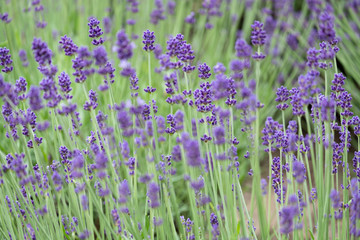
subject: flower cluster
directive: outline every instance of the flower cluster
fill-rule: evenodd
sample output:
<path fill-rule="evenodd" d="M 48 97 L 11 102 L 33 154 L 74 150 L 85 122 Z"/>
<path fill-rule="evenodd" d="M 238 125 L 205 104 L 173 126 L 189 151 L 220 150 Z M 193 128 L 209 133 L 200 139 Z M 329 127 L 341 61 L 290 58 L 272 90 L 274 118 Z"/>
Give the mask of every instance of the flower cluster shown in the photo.
<path fill-rule="evenodd" d="M 100 23 L 101 22 L 94 17 L 91 17 L 89 20 L 88 24 L 89 28 L 89 37 L 93 39 L 92 42 L 93 45 L 97 45 L 96 46 L 104 43 L 104 39 L 101 37 L 103 34 L 103 32 L 99 25 Z"/>

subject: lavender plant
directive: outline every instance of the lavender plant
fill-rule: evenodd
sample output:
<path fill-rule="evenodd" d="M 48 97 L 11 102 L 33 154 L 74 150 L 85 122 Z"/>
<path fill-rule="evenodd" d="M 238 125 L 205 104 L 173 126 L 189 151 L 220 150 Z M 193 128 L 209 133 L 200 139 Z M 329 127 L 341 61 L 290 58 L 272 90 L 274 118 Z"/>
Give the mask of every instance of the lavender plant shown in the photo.
<path fill-rule="evenodd" d="M 0 41 L 0 102 L 2 106 L 0 150 L 0 234 L 2 239 L 353 239 L 360 238 L 360 140 L 357 54 L 354 43 L 359 40 L 359 5 L 356 0 L 335 2 L 311 1 L 176 1 L 154 0 L 147 3 L 133 0 L 116 2 L 50 1 L 35 0 L 30 2 L 8 1 L 0 7 L 1 30 Z"/>

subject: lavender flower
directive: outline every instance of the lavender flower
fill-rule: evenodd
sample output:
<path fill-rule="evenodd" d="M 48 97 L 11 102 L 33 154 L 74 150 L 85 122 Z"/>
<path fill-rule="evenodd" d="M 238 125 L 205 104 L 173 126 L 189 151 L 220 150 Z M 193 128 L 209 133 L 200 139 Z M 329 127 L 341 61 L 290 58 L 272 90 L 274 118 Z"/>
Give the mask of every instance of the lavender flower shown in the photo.
<path fill-rule="evenodd" d="M 90 67 L 92 63 L 91 54 L 87 47 L 80 47 L 77 52 L 77 56 L 76 58 L 72 60 L 73 64 L 72 66 L 75 70 L 76 71 L 72 74 L 76 77 L 74 82 L 81 83 L 85 81 L 86 81 L 87 77 L 95 72 L 95 70 L 91 68 Z"/>
<path fill-rule="evenodd" d="M 285 110 L 290 106 L 286 103 L 289 98 L 290 93 L 288 89 L 286 87 L 282 86 L 277 90 L 276 94 L 277 96 L 278 97 L 274 100 L 280 103 L 276 107 L 280 110 Z"/>
<path fill-rule="evenodd" d="M 334 77 L 334 79 L 332 81 L 331 90 L 335 93 L 331 95 L 335 98 L 334 99 L 338 101 L 339 94 L 346 90 L 343 87 L 345 83 L 346 77 L 341 73 L 336 74 L 335 72 Z"/>
<path fill-rule="evenodd" d="M 205 113 L 208 112 L 212 111 L 215 105 L 213 104 L 212 103 L 213 99 L 213 95 L 212 87 L 211 83 L 207 82 L 200 84 L 200 88 L 195 90 L 194 92 L 195 106 L 197 106 L 197 111 Z"/>
<path fill-rule="evenodd" d="M 25 185 L 31 180 L 28 176 L 27 169 L 26 171 L 27 166 L 24 162 L 25 154 L 23 153 L 19 154 L 15 154 L 15 157 L 8 155 L 7 158 L 12 158 L 12 160 L 10 164 L 10 168 L 14 171 L 17 177 L 20 181 L 19 183 L 22 185 Z"/>
<path fill-rule="evenodd" d="M 105 178 L 106 176 L 106 171 L 107 167 L 108 159 L 105 153 L 101 152 L 99 152 L 96 154 L 95 161 L 95 166 L 98 171 L 97 176 L 101 179 Z"/>
<path fill-rule="evenodd" d="M 27 54 L 25 50 L 23 49 L 22 48 L 19 52 L 19 57 L 21 61 L 23 66 L 26 67 L 29 65 L 28 59 L 27 58 Z"/>
<path fill-rule="evenodd" d="M 138 180 L 140 183 L 144 183 L 146 184 L 152 180 L 153 176 L 153 175 L 146 174 L 141 176 L 140 176 Z"/>
<path fill-rule="evenodd" d="M 62 92 L 64 93 L 66 99 L 72 99 L 72 96 L 68 93 L 73 89 L 69 86 L 71 85 L 70 77 L 64 72 L 63 72 L 59 75 L 58 79 L 58 83 Z"/>
<path fill-rule="evenodd" d="M 318 32 L 319 38 L 321 41 L 331 41 L 335 39 L 336 35 L 334 28 L 334 17 L 333 17 L 330 9 L 327 8 L 320 14 L 319 19 L 319 28 Z"/>
<path fill-rule="evenodd" d="M 220 74 L 225 73 L 226 69 L 226 68 L 223 63 L 220 63 L 220 62 L 216 64 L 213 69 L 214 69 L 215 74 Z"/>
<path fill-rule="evenodd" d="M 276 146 L 277 142 L 279 142 L 279 138 L 281 134 L 283 126 L 276 121 L 275 121 L 270 117 L 268 117 L 265 122 L 265 126 L 262 132 L 264 136 L 262 137 L 263 143 L 262 142 L 263 145 L 269 147 L 267 146 L 271 145 L 271 149 L 265 149 L 266 152 L 275 150 L 274 145 Z"/>
<path fill-rule="evenodd" d="M 210 70 L 211 70 L 209 66 L 205 63 L 204 64 L 200 64 L 198 67 L 199 75 L 198 74 L 199 78 L 204 79 L 208 79 L 211 75 Z"/>
<path fill-rule="evenodd" d="M 285 165 L 281 165 L 279 157 L 275 157 L 271 166 L 272 172 L 272 185 L 274 189 L 275 194 L 278 196 L 277 201 L 277 202 L 281 204 L 281 197 L 285 203 L 285 201 L 286 187 L 284 183 L 284 172 L 286 171 L 282 171 L 283 174 L 281 178 L 280 171 L 281 166 L 283 169 Z M 281 187 L 282 184 L 282 189 Z M 282 192 L 282 197 L 281 195 Z M 282 178 L 282 182 L 281 180 Z"/>
<path fill-rule="evenodd" d="M 308 199 L 312 202 L 316 200 L 317 198 L 317 193 L 316 188 L 312 188 L 311 192 L 310 193 L 310 197 L 309 198 L 311 199 Z"/>
<path fill-rule="evenodd" d="M 148 188 L 147 195 L 149 199 L 149 206 L 152 208 L 156 208 L 160 206 L 159 197 L 160 187 L 154 182 L 152 182 L 148 184 Z"/>
<path fill-rule="evenodd" d="M 13 69 L 11 56 L 8 49 L 4 47 L 5 48 L 0 48 L 0 66 L 3 66 L 2 72 L 7 73 L 11 72 Z"/>
<path fill-rule="evenodd" d="M 48 48 L 47 44 L 40 39 L 35 37 L 32 43 L 32 48 L 33 52 L 36 62 L 38 62 L 39 65 L 44 65 L 48 64 L 50 65 L 52 61 L 52 51 Z"/>
<path fill-rule="evenodd" d="M 289 206 L 286 206 L 282 208 L 279 214 L 280 216 L 280 230 L 281 234 L 290 234 L 294 229 L 294 218 L 300 214 L 300 213 L 297 202 L 298 202 L 296 195 L 291 195 L 293 196 L 289 196 Z"/>
<path fill-rule="evenodd" d="M 354 133 L 358 138 L 360 135 L 360 118 L 358 116 L 354 116 L 351 121 L 351 125 L 354 125 Z"/>
<path fill-rule="evenodd" d="M 298 47 L 299 42 L 298 39 L 298 34 L 289 34 L 287 37 L 287 43 L 294 52 Z"/>
<path fill-rule="evenodd" d="M 59 42 L 59 43 L 64 51 L 66 56 L 71 56 L 75 54 L 77 52 L 78 48 L 73 42 L 71 38 L 66 35 L 64 35 Z"/>
<path fill-rule="evenodd" d="M 30 107 L 32 111 L 36 111 L 41 109 L 43 108 L 42 101 L 40 95 L 40 90 L 39 88 L 35 86 L 31 86 L 29 91 L 28 96 Z"/>
<path fill-rule="evenodd" d="M 127 201 L 127 197 L 131 195 L 130 189 L 128 183 L 126 179 L 122 181 L 119 186 L 119 191 L 120 197 L 119 202 L 122 203 L 126 203 Z"/>
<path fill-rule="evenodd" d="M 183 71 L 188 73 L 193 71 L 195 68 L 195 66 L 191 66 L 191 63 L 195 57 L 191 45 L 187 43 L 184 39 L 184 36 L 181 34 L 177 34 L 175 38 L 170 38 L 167 42 L 167 47 L 168 53 L 167 51 L 165 55 L 160 55 L 160 65 L 161 63 L 163 69 L 174 69 L 179 68 L 183 66 Z M 180 61 L 175 62 L 171 62 L 171 57 L 177 57 Z"/>
<path fill-rule="evenodd" d="M 253 25 L 251 25 L 252 29 L 253 29 L 251 35 L 251 43 L 255 46 L 261 46 L 265 44 L 266 37 L 266 33 L 263 29 L 263 23 L 259 22 L 260 21 L 255 21 Z"/>
<path fill-rule="evenodd" d="M 217 217 L 214 213 L 211 213 L 210 217 L 210 221 L 212 228 L 212 232 L 211 230 L 213 237 L 213 239 L 219 239 L 217 238 L 220 234 L 219 227 L 219 223 Z"/>
<path fill-rule="evenodd" d="M 196 140 L 190 140 L 183 142 L 183 143 L 187 159 L 187 161 L 188 165 L 194 167 L 198 167 L 202 165 L 203 160 L 201 157 L 200 149 L 199 148 L 198 141 Z M 185 136 L 184 134 L 181 136 Z"/>
<path fill-rule="evenodd" d="M 335 208 L 339 208 L 341 207 L 341 203 L 340 196 L 339 192 L 334 189 L 333 189 L 330 194 L 330 198 L 333 204 L 331 205 Z"/>
<path fill-rule="evenodd" d="M 215 140 L 214 143 L 217 144 L 225 144 L 225 130 L 223 126 L 218 126 L 214 128 L 213 133 L 214 131 L 214 136 Z"/>
<path fill-rule="evenodd" d="M 127 7 L 127 10 L 133 12 L 131 13 L 136 13 L 138 12 L 138 8 L 139 2 L 136 0 L 127 0 L 127 1 L 130 6 Z"/>
<path fill-rule="evenodd" d="M 150 22 L 155 25 L 157 25 L 160 20 L 162 20 L 166 19 L 166 16 L 162 14 L 164 14 L 164 9 L 163 5 L 162 0 L 155 0 L 155 6 L 156 8 L 151 12 L 150 17 Z"/>
<path fill-rule="evenodd" d="M 172 0 L 169 0 L 168 3 L 167 8 L 168 6 L 168 11 L 170 15 L 174 15 L 175 8 L 176 6 L 176 2 Z"/>
<path fill-rule="evenodd" d="M 315 48 L 310 48 L 307 52 L 307 66 L 309 66 L 311 68 L 315 68 L 319 66 L 319 58 L 318 53 L 319 55 L 319 50 L 318 50 Z"/>
<path fill-rule="evenodd" d="M 155 48 L 153 44 L 154 44 L 155 40 L 154 32 L 150 32 L 149 30 L 146 30 L 143 35 L 143 39 L 144 39 L 142 42 L 144 45 L 143 49 L 146 51 L 153 51 Z"/>
<path fill-rule="evenodd" d="M 118 58 L 121 60 L 126 60 L 132 57 L 133 54 L 132 49 L 133 47 L 124 30 L 121 30 L 117 32 L 117 38 L 115 50 L 117 53 Z"/>
<path fill-rule="evenodd" d="M 293 176 L 297 182 L 301 184 L 302 183 L 306 180 L 306 169 L 304 165 L 304 164 L 299 161 L 295 160 L 293 163 Z"/>
<path fill-rule="evenodd" d="M 0 20 L 7 24 L 11 22 L 12 19 L 10 18 L 9 17 L 7 12 L 6 12 L 2 14 L 0 12 Z"/>
<path fill-rule="evenodd" d="M 297 88 L 292 88 L 294 89 L 290 90 L 290 97 L 291 101 L 290 102 L 293 107 L 293 114 L 296 116 L 300 116 L 305 114 L 304 107 L 304 102 L 302 98 L 300 90 Z"/>
<path fill-rule="evenodd" d="M 185 22 L 191 24 L 195 24 L 196 21 L 195 14 L 196 13 L 192 12 L 187 16 L 186 15 Z"/>
<path fill-rule="evenodd" d="M 100 47 L 96 47 L 93 51 L 93 56 L 95 60 L 95 65 L 100 66 L 102 66 L 106 64 L 107 60 L 107 54 L 106 50 L 104 46 L 98 46 Z"/>
<path fill-rule="evenodd" d="M 30 235 L 29 239 L 30 238 L 35 240 L 36 238 L 35 232 L 30 223 L 26 225 L 27 228 Z"/>
<path fill-rule="evenodd" d="M 82 155 L 78 153 L 73 159 L 71 162 L 71 168 L 72 166 L 70 177 L 75 178 L 80 178 L 84 175 L 83 174 L 81 171 L 84 167 L 84 159 Z"/>
<path fill-rule="evenodd" d="M 79 239 L 83 240 L 84 239 L 88 239 L 90 236 L 90 232 L 87 230 L 82 231 L 84 232 L 80 232 L 78 236 L 79 236 Z"/>
<path fill-rule="evenodd" d="M 130 83 L 131 97 L 136 97 L 138 96 L 138 92 L 137 92 L 139 88 L 138 83 L 139 80 L 137 76 L 135 75 L 137 74 L 133 74 L 129 79 Z"/>
<path fill-rule="evenodd" d="M 103 20 L 104 25 L 105 33 L 108 34 L 111 32 L 112 25 L 112 21 L 110 17 L 104 17 Z"/>
<path fill-rule="evenodd" d="M 251 56 L 251 47 L 247 44 L 245 40 L 241 39 L 237 39 L 235 45 L 236 56 L 240 58 L 246 58 Z"/>
<path fill-rule="evenodd" d="M 97 105 L 98 107 L 97 98 L 97 93 L 95 91 L 91 90 L 89 92 L 89 101 L 86 101 L 84 105 L 84 110 L 90 111 L 92 109 L 96 109 Z"/>
<path fill-rule="evenodd" d="M 89 37 L 92 38 L 93 38 L 92 43 L 92 44 L 97 46 L 98 45 L 102 44 L 104 41 L 104 39 L 100 36 L 103 35 L 102 29 L 99 27 L 100 21 L 95 18 L 96 17 L 91 17 L 89 20 L 88 24 L 89 28 Z"/>
<path fill-rule="evenodd" d="M 204 188 L 205 185 L 204 180 L 202 176 L 199 176 L 198 181 L 192 181 L 190 184 L 191 187 L 197 192 L 198 192 L 203 188 Z"/>
<path fill-rule="evenodd" d="M 351 189 L 351 193 L 352 197 L 350 207 L 350 235 L 352 235 L 355 237 L 360 237 L 360 230 L 357 224 L 360 218 L 360 193 L 357 179 L 352 179 L 350 185 Z"/>
<path fill-rule="evenodd" d="M 189 217 L 185 222 L 185 220 L 184 216 L 180 216 L 181 221 L 182 225 L 184 225 L 186 229 L 186 232 L 189 233 L 192 231 L 192 227 L 194 224 L 194 223 Z M 193 237 L 190 236 L 189 239 L 195 239 L 195 237 L 196 236 L 192 235 Z"/>
<path fill-rule="evenodd" d="M 267 183 L 266 179 L 262 178 L 260 182 L 261 184 L 262 195 L 265 196 L 267 193 Z"/>
<path fill-rule="evenodd" d="M 16 79 L 15 90 L 15 91 L 18 96 L 18 100 L 22 100 L 26 99 L 26 97 L 25 93 L 27 89 L 27 83 L 25 78 L 21 77 L 17 80 Z"/>

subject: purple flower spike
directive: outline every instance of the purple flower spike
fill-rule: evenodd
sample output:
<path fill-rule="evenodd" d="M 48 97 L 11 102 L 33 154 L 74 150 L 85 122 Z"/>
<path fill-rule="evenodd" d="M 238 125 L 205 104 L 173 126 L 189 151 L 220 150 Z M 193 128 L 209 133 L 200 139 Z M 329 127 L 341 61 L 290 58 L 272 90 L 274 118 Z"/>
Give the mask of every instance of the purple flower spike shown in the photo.
<path fill-rule="evenodd" d="M 290 93 L 288 89 L 286 87 L 282 86 L 279 88 L 278 88 L 276 93 L 277 97 L 275 100 L 280 103 L 276 107 L 280 110 L 284 110 L 288 108 L 290 106 L 286 103 L 289 98 Z"/>
<path fill-rule="evenodd" d="M 253 59 L 258 61 L 261 60 L 265 59 L 266 56 L 262 53 L 260 52 L 261 53 L 256 52 L 256 53 L 252 55 L 252 57 Z"/>
<path fill-rule="evenodd" d="M 168 4 L 167 8 L 168 6 L 168 12 L 170 15 L 174 15 L 175 8 L 176 6 L 176 2 L 172 0 L 169 0 Z"/>
<path fill-rule="evenodd" d="M 99 45 L 103 43 L 104 41 L 103 37 L 102 39 L 101 36 L 102 34 L 103 36 L 103 32 L 101 28 L 99 27 L 100 21 L 93 17 L 92 16 L 89 20 L 88 27 L 89 25 L 89 37 L 92 38 L 93 38 L 92 43 L 94 45 Z"/>
<path fill-rule="evenodd" d="M 127 5 L 127 10 L 133 12 L 131 13 L 136 13 L 138 12 L 138 8 L 139 2 L 136 0 L 127 0 L 128 6 Z"/>
<path fill-rule="evenodd" d="M 164 14 L 164 9 L 163 5 L 162 0 L 155 0 L 155 4 L 156 8 L 151 12 L 150 17 L 151 17 L 150 22 L 155 25 L 157 25 L 160 20 L 162 20 L 166 19 L 166 16 L 162 14 Z"/>
<path fill-rule="evenodd" d="M 350 235 L 352 235 L 357 238 L 360 237 L 360 230 L 358 224 L 359 218 L 360 220 L 360 193 L 358 185 L 358 179 L 354 179 L 356 178 L 352 179 L 350 184 L 351 188 L 351 192 L 352 198 L 350 208 Z"/>
<path fill-rule="evenodd" d="M 58 80 L 58 82 L 61 90 L 65 95 L 66 99 L 70 99 L 73 97 L 69 95 L 69 92 L 73 89 L 69 86 L 71 85 L 70 77 L 64 72 L 63 72 L 59 75 Z"/>
<path fill-rule="evenodd" d="M 198 192 L 203 188 L 204 188 L 205 185 L 204 180 L 202 176 L 199 176 L 198 181 L 192 181 L 190 184 L 191 187 L 197 192 Z"/>
<path fill-rule="evenodd" d="M 305 114 L 304 107 L 304 101 L 302 98 L 300 90 L 297 88 L 292 88 L 294 89 L 290 90 L 290 97 L 291 101 L 290 102 L 293 107 L 293 114 L 296 116 L 300 116 Z"/>
<path fill-rule="evenodd" d="M 83 230 L 85 231 L 79 233 L 79 239 L 84 240 L 84 239 L 88 239 L 89 238 L 91 233 L 87 230 Z"/>
<path fill-rule="evenodd" d="M 307 52 L 307 66 L 309 66 L 311 68 L 315 68 L 319 66 L 319 58 L 318 53 L 319 55 L 319 50 L 316 50 L 316 48 L 310 48 Z"/>
<path fill-rule="evenodd" d="M 331 205 L 335 208 L 340 208 L 341 206 L 341 201 L 339 192 L 334 189 L 333 189 L 330 194 L 330 198 L 333 204 Z"/>
<path fill-rule="evenodd" d="M 220 74 L 225 73 L 226 69 L 226 68 L 223 63 L 219 62 L 214 66 L 213 70 L 214 69 L 215 74 Z"/>
<path fill-rule="evenodd" d="M 105 32 L 107 34 L 111 32 L 112 25 L 112 21 L 110 17 L 104 17 L 103 20 Z"/>
<path fill-rule="evenodd" d="M 153 45 L 155 41 L 155 37 L 154 32 L 149 31 L 151 30 L 146 30 L 143 35 L 143 39 L 144 39 L 142 42 L 144 45 L 143 49 L 146 51 L 153 51 L 155 49 L 154 45 Z"/>
<path fill-rule="evenodd" d="M 42 109 L 43 107 L 41 98 L 40 94 L 40 90 L 39 88 L 35 86 L 31 86 L 30 90 L 29 91 L 28 96 L 30 107 L 32 111 L 36 111 Z"/>
<path fill-rule="evenodd" d="M 189 140 L 184 143 L 183 142 L 186 154 L 187 160 L 188 165 L 194 167 L 198 167 L 202 165 L 203 160 L 201 157 L 201 155 L 198 142 L 197 140 Z"/>
<path fill-rule="evenodd" d="M 283 234 L 290 234 L 294 229 L 294 218 L 300 214 L 300 211 L 298 205 L 298 200 L 296 194 L 289 196 L 289 206 L 286 206 L 282 208 L 279 214 L 280 216 L 280 233 Z"/>
<path fill-rule="evenodd" d="M 91 90 L 89 92 L 89 97 L 90 101 L 86 101 L 84 105 L 84 110 L 90 111 L 92 109 L 96 109 L 97 105 L 98 107 L 97 99 L 97 95 L 95 91 Z"/>
<path fill-rule="evenodd" d="M 332 9 L 327 8 L 320 14 L 319 19 L 319 28 L 318 32 L 319 38 L 321 41 L 329 41 L 329 42 L 335 39 L 336 38 L 336 34 L 334 28 L 334 17 L 331 12 Z"/>
<path fill-rule="evenodd" d="M 84 174 L 80 171 L 83 169 L 84 165 L 84 159 L 82 155 L 81 154 L 77 154 L 71 162 L 71 166 L 72 166 L 70 177 L 75 178 L 81 178 L 83 175 Z"/>
<path fill-rule="evenodd" d="M 343 87 L 343 86 L 345 83 L 346 77 L 341 73 L 336 74 L 335 72 L 334 77 L 334 78 L 332 82 L 334 84 L 331 86 L 331 90 L 335 92 L 335 100 L 336 98 L 337 100 L 336 96 L 338 96 L 338 94 L 346 90 Z"/>
<path fill-rule="evenodd" d="M 107 54 L 106 50 L 104 46 L 98 46 L 100 47 L 96 47 L 93 51 L 93 56 L 95 60 L 95 65 L 100 66 L 102 66 L 106 64 L 107 60 Z"/>
<path fill-rule="evenodd" d="M 18 96 L 18 100 L 22 100 L 26 99 L 26 97 L 25 93 L 27 89 L 27 83 L 25 78 L 21 77 L 17 80 L 16 81 L 15 88 L 15 92 L 16 92 Z"/>
<path fill-rule="evenodd" d="M 80 47 L 77 52 L 77 56 L 76 58 L 72 60 L 73 64 L 72 66 L 75 70 L 76 71 L 72 74 L 77 77 L 75 78 L 75 82 L 80 83 L 86 81 L 87 77 L 95 72 L 95 70 L 91 68 L 90 67 L 93 61 L 91 58 L 91 53 L 88 49 L 87 47 Z"/>
<path fill-rule="evenodd" d="M 78 48 L 76 44 L 74 44 L 71 38 L 66 35 L 64 35 L 59 42 L 59 43 L 64 51 L 66 56 L 70 56 L 74 55 L 77 51 Z"/>
<path fill-rule="evenodd" d="M 185 18 L 185 22 L 191 24 L 195 24 L 196 21 L 195 14 L 196 13 L 192 12 Z"/>
<path fill-rule="evenodd" d="M 116 47 L 115 49 L 117 53 L 118 58 L 121 60 L 126 60 L 132 57 L 133 53 L 132 51 L 133 47 L 124 30 L 121 30 L 117 32 L 117 36 Z"/>
<path fill-rule="evenodd" d="M 225 130 L 223 126 L 218 126 L 214 128 L 213 133 L 214 131 L 214 136 L 215 140 L 214 143 L 217 144 L 222 145 L 220 144 L 225 144 Z"/>
<path fill-rule="evenodd" d="M 251 43 L 255 46 L 261 46 L 265 44 L 266 37 L 266 33 L 264 29 L 263 31 L 263 23 L 259 22 L 260 21 L 255 21 L 253 25 L 251 25 L 252 29 L 253 29 L 251 35 Z"/>
<path fill-rule="evenodd" d="M 247 44 L 245 40 L 241 39 L 237 39 L 235 46 L 236 56 L 240 58 L 244 58 L 252 56 L 251 55 L 251 47 Z"/>
<path fill-rule="evenodd" d="M 198 77 L 199 75 L 199 78 L 204 79 L 208 79 L 211 75 L 210 71 L 211 71 L 210 67 L 205 63 L 204 64 L 200 64 L 198 68 L 199 73 Z"/>
<path fill-rule="evenodd" d="M 0 66 L 3 66 L 2 72 L 7 73 L 12 71 L 13 69 L 12 63 L 11 56 L 8 49 L 4 47 L 5 48 L 0 48 Z"/>
<path fill-rule="evenodd" d="M 47 44 L 40 39 L 35 37 L 32 43 L 32 48 L 35 59 L 38 64 L 41 65 L 51 64 L 52 60 L 52 51 L 48 48 Z"/>
<path fill-rule="evenodd" d="M 126 203 L 127 201 L 127 197 L 131 195 L 130 189 L 128 183 L 128 182 L 126 179 L 124 180 L 120 183 L 119 188 L 120 200 L 119 198 L 120 203 Z"/>
<path fill-rule="evenodd" d="M 19 54 L 19 57 L 21 61 L 23 66 L 26 67 L 29 65 L 28 59 L 27 58 L 27 54 L 25 50 L 21 49 L 18 54 Z"/>
<path fill-rule="evenodd" d="M 12 19 L 8 17 L 8 13 L 4 12 L 6 13 L 1 14 L 0 12 L 0 20 L 7 24 L 11 22 Z"/>
<path fill-rule="evenodd" d="M 301 184 L 302 183 L 306 180 L 306 169 L 304 165 L 304 164 L 299 161 L 294 161 L 293 164 L 293 175 L 296 181 Z"/>
<path fill-rule="evenodd" d="M 152 208 L 156 208 L 160 206 L 159 197 L 160 187 L 154 182 L 152 182 L 148 184 L 148 188 L 147 195 L 149 199 L 149 206 Z"/>
<path fill-rule="evenodd" d="M 358 116 L 354 116 L 351 121 L 351 124 L 354 125 L 354 133 L 356 136 L 360 136 L 360 118 Z M 360 158 L 359 159 L 360 161 Z"/>
<path fill-rule="evenodd" d="M 135 75 L 137 74 L 134 74 L 129 77 L 130 83 L 131 97 L 136 97 L 138 96 L 138 92 L 137 92 L 139 88 L 138 84 L 139 80 L 137 76 Z"/>

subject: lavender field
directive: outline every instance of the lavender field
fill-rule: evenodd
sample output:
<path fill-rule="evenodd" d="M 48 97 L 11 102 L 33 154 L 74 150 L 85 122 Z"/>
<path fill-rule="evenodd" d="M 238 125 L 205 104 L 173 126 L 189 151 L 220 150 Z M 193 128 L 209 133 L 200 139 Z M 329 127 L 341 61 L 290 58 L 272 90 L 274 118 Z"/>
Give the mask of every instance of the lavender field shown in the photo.
<path fill-rule="evenodd" d="M 56 240 L 71 239 L 168 239 L 181 240 L 204 239 L 320 239 L 360 239 L 360 18 L 360 0 L 352 0 L 64 0 L 0 0 L 0 102 L 1 106 L 0 151 L 0 239 L 52 239 Z"/>

